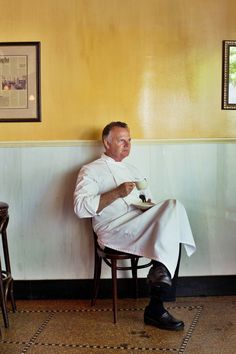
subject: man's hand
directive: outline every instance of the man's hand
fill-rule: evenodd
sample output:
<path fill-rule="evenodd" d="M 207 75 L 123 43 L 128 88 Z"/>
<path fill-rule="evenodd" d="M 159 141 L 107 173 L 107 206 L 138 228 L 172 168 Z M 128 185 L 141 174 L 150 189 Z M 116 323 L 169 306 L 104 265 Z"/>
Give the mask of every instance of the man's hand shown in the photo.
<path fill-rule="evenodd" d="M 125 197 L 129 194 L 131 193 L 135 186 L 135 183 L 133 182 L 125 182 L 123 183 L 117 187 L 117 191 L 119 195 L 121 198 Z"/>
<path fill-rule="evenodd" d="M 112 203 L 117 199 L 119 198 L 123 198 L 130 194 L 134 187 L 135 187 L 135 183 L 133 182 L 124 182 L 116 188 L 112 190 L 101 195 L 99 205 L 97 210 L 97 214 L 98 213 L 107 206 Z"/>

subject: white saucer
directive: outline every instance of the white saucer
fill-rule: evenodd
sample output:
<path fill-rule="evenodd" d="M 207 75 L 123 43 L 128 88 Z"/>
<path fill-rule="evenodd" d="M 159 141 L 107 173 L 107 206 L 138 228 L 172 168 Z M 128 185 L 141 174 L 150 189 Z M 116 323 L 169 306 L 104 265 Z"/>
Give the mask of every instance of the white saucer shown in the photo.
<path fill-rule="evenodd" d="M 151 208 L 156 204 L 149 202 L 139 202 L 137 203 L 133 203 L 132 205 L 139 209 L 144 210 L 146 210 Z"/>

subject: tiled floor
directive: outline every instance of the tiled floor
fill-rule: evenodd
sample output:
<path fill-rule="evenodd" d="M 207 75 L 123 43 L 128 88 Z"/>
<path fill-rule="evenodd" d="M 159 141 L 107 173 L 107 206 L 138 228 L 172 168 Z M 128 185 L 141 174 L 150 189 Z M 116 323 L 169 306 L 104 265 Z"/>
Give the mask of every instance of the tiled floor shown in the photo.
<path fill-rule="evenodd" d="M 80 353 L 85 354 L 122 353 L 154 353 L 167 354 L 174 353 L 197 354 L 236 354 L 236 296 L 230 297 L 184 298 L 178 298 L 175 303 L 165 303 L 167 307 L 173 315 L 184 320 L 185 324 L 185 330 L 178 332 L 163 331 L 143 324 L 143 311 L 148 299 L 130 300 L 119 299 L 118 323 L 114 326 L 111 307 L 111 300 L 98 300 L 96 306 L 91 309 L 89 301 L 76 300 L 54 301 L 17 301 L 17 313 L 9 312 L 10 326 L 9 330 L 4 328 L 2 318 L 0 317 L 1 334 L 0 347 L 0 354 L 49 354 L 66 353 L 71 354 Z"/>

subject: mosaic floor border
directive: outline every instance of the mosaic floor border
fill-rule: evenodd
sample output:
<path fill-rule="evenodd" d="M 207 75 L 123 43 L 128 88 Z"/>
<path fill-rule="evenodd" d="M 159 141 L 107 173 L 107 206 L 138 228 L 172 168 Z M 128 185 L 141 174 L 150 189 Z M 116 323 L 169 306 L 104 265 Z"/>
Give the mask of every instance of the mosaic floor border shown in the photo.
<path fill-rule="evenodd" d="M 157 347 L 159 346 L 151 347 L 144 347 L 122 344 L 118 346 L 112 345 L 100 345 L 84 343 L 69 343 L 45 342 L 37 341 L 40 334 L 45 330 L 52 319 L 54 318 L 55 314 L 72 313 L 81 313 L 86 312 L 90 313 L 103 312 L 112 312 L 112 308 L 89 308 L 67 309 L 41 309 L 35 310 L 23 309 L 17 310 L 17 314 L 43 313 L 48 315 L 46 319 L 41 324 L 30 339 L 27 341 L 22 341 L 0 340 L 0 344 L 17 345 L 24 346 L 20 354 L 24 354 L 28 352 L 31 347 L 48 347 L 61 348 L 90 349 L 91 351 L 100 350 L 115 350 L 129 353 L 138 352 L 159 352 L 184 354 L 185 351 L 190 340 L 197 325 L 203 309 L 203 305 L 191 306 L 184 306 L 178 305 L 176 306 L 171 306 L 167 307 L 168 310 L 179 309 L 183 309 L 191 311 L 196 310 L 191 323 L 184 334 L 180 346 L 176 347 Z M 132 311 L 132 312 L 139 311 L 144 311 L 144 307 L 126 307 L 117 309 L 119 312 Z"/>

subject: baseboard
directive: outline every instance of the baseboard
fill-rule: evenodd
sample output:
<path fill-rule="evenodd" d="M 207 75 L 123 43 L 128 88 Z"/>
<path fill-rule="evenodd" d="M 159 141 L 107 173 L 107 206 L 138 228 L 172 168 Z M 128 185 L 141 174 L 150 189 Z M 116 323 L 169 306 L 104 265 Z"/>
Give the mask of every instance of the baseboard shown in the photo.
<path fill-rule="evenodd" d="M 90 299 L 93 283 L 92 279 L 87 280 L 83 279 L 84 280 L 14 280 L 14 294 L 16 299 Z M 179 277 L 176 289 L 174 286 L 166 296 L 166 301 L 173 301 L 176 297 L 197 296 L 217 296 L 236 295 L 236 276 L 232 275 L 233 276 L 208 276 L 186 277 Z M 118 298 L 133 298 L 133 292 L 132 279 L 118 279 Z M 99 298 L 111 298 L 112 291 L 110 279 L 101 279 L 100 283 Z M 148 297 L 148 287 L 144 278 L 138 279 L 139 297 Z"/>

